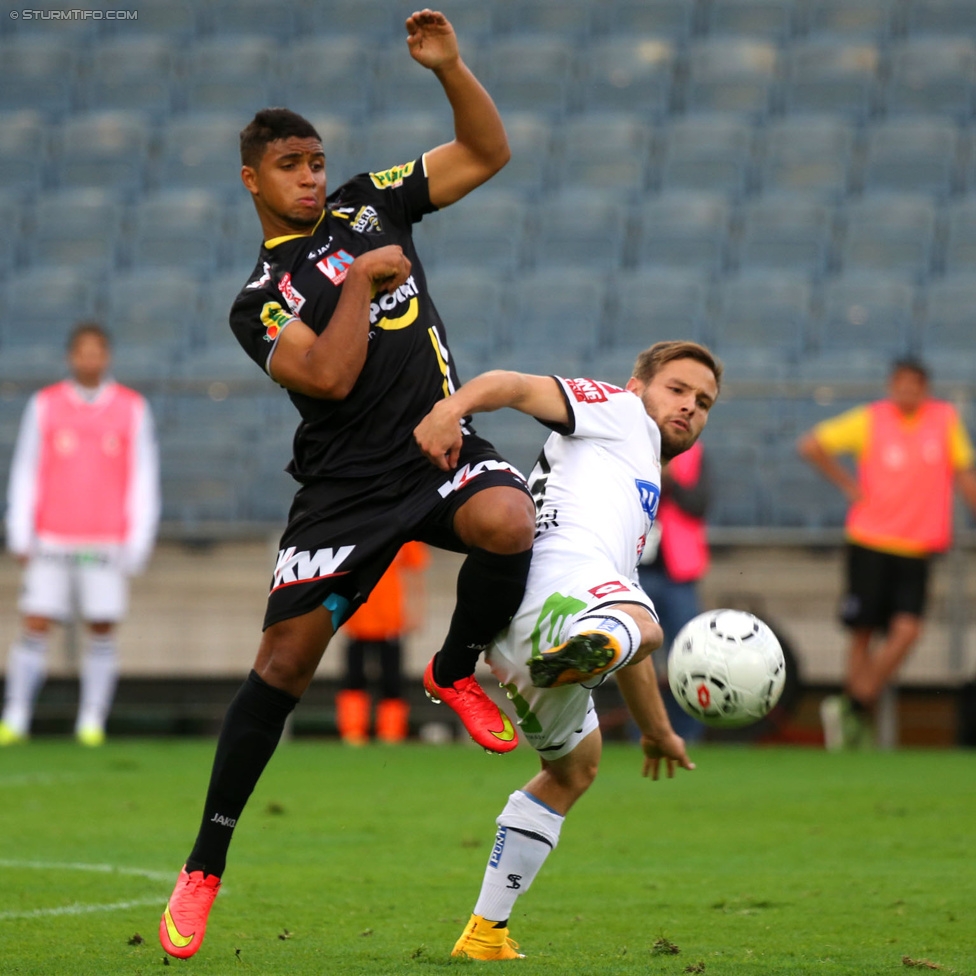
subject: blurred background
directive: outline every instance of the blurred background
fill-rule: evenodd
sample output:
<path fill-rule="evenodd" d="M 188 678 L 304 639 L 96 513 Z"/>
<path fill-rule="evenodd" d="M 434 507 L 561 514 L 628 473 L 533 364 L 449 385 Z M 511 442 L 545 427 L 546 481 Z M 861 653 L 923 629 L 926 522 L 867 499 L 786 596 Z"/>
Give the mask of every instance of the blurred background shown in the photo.
<path fill-rule="evenodd" d="M 845 500 L 795 455 L 795 438 L 816 422 L 879 395 L 892 357 L 913 352 L 931 365 L 935 393 L 955 403 L 972 432 L 976 329 L 976 3 L 971 0 L 444 0 L 465 57 L 498 103 L 508 128 L 513 160 L 491 183 L 417 227 L 418 246 L 463 379 L 491 366 L 625 381 L 636 351 L 663 337 L 707 342 L 726 363 L 726 389 L 703 438 L 714 478 L 709 530 L 714 564 L 701 589 L 704 606 L 742 606 L 767 617 L 789 644 L 797 666 L 788 711 L 756 733 L 781 740 L 817 742 L 816 703 L 841 681 L 845 638 L 835 621 Z M 74 321 L 94 315 L 115 337 L 115 376 L 149 397 L 157 420 L 163 472 L 163 539 L 148 573 L 137 581 L 121 640 L 124 674 L 110 731 L 210 731 L 254 655 L 276 543 L 294 488 L 284 471 L 297 416 L 288 399 L 246 358 L 227 327 L 227 310 L 255 263 L 261 230 L 238 176 L 237 134 L 259 107 L 284 104 L 310 117 L 324 139 L 330 188 L 358 172 L 403 162 L 452 137 L 450 113 L 437 82 L 407 55 L 402 22 L 413 8 L 388 0 L 214 0 L 85 2 L 89 15 L 53 20 L 72 5 L 45 3 L 41 12 L 5 3 L 0 20 L 0 212 L 8 231 L 0 240 L 0 484 L 4 485 L 20 417 L 29 394 L 62 376 L 64 337 Z M 966 738 L 965 685 L 976 675 L 972 614 L 974 533 L 960 518 L 957 548 L 936 563 L 926 635 L 901 675 L 901 742 L 947 745 Z M 457 559 L 434 553 L 425 626 L 407 641 L 417 729 L 427 719 L 418 678 L 447 625 Z M 512 412 L 480 419 L 477 427 L 527 473 L 546 435 L 540 426 Z M 295 721 L 297 731 L 329 731 L 339 655 L 331 650 Z M 75 686 L 53 681 L 40 701 L 36 731 L 67 729 Z M 0 564 L 0 656 L 15 636 L 18 570 L 6 554 Z M 71 630 L 54 673 L 74 673 Z"/>

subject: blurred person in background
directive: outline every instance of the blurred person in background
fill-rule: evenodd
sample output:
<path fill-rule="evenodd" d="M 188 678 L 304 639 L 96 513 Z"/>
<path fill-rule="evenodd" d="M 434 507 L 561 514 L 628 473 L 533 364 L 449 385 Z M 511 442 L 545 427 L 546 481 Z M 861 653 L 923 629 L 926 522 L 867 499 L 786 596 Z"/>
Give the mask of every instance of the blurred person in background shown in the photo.
<path fill-rule="evenodd" d="M 954 485 L 972 511 L 976 512 L 976 476 L 972 443 L 953 405 L 930 397 L 928 369 L 915 359 L 900 359 L 893 364 L 888 380 L 886 398 L 855 408 L 817 425 L 797 442 L 800 454 L 844 493 L 851 503 L 846 520 L 847 558 L 846 592 L 841 605 L 841 620 L 851 633 L 843 695 L 826 697 L 820 708 L 826 747 L 833 750 L 870 744 L 872 709 L 919 638 L 924 614 L 931 555 L 946 551 L 951 544 Z M 837 460 L 839 455 L 850 455 L 858 462 L 855 475 Z"/>
<path fill-rule="evenodd" d="M 700 442 L 696 442 L 690 449 L 674 458 L 662 473 L 662 492 L 656 521 L 638 569 L 640 586 L 654 602 L 664 634 L 664 647 L 669 651 L 675 636 L 686 623 L 701 612 L 697 583 L 707 573 L 709 558 L 705 517 L 709 501 L 709 478 L 707 462 Z M 701 741 L 705 731 L 704 725 L 685 713 L 675 702 L 666 678 L 666 667 L 662 667 L 661 690 L 672 726 L 687 743 Z"/>
<path fill-rule="evenodd" d="M 119 672 L 115 630 L 127 609 L 128 577 L 142 571 L 151 556 L 160 510 L 158 454 L 151 411 L 143 396 L 109 377 L 111 353 L 109 335 L 96 323 L 82 322 L 71 332 L 66 350 L 71 377 L 39 391 L 28 402 L 20 426 L 10 476 L 7 517 L 7 546 L 25 569 L 21 599 L 22 629 L 8 656 L 0 745 L 10 745 L 28 738 L 36 698 L 45 679 L 52 622 L 69 622 L 76 607 L 89 632 L 80 667 L 80 702 L 74 734 L 83 746 L 102 745 Z"/>
<path fill-rule="evenodd" d="M 367 665 L 370 658 L 378 664 L 380 697 L 375 714 L 375 735 L 383 743 L 396 743 L 404 740 L 408 734 L 409 704 L 402 696 L 402 662 L 403 638 L 420 627 L 424 615 L 425 591 L 423 575 L 429 564 L 428 548 L 421 543 L 413 541 L 404 544 L 391 565 L 373 589 L 368 599 L 342 627 L 349 640 L 346 649 L 346 670 L 342 689 L 336 698 L 337 726 L 343 742 L 356 746 L 368 744 L 371 725 L 371 698 L 367 688 Z"/>

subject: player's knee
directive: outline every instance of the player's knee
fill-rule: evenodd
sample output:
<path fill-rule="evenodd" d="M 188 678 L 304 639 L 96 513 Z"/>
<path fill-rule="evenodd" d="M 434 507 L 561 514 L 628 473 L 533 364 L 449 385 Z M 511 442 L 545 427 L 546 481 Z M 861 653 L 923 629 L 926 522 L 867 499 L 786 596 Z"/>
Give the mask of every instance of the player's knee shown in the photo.
<path fill-rule="evenodd" d="M 522 492 L 515 489 L 505 489 L 493 493 L 489 504 L 483 505 L 471 527 L 474 545 L 493 553 L 505 555 L 523 552 L 531 548 L 535 531 L 535 510 L 530 498 Z"/>

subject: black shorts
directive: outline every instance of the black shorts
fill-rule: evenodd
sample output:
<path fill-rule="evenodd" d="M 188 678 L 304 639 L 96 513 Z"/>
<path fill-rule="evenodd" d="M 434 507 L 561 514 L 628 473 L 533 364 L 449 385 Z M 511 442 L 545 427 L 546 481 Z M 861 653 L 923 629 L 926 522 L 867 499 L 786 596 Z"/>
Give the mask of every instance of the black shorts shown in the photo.
<path fill-rule="evenodd" d="M 414 539 L 449 551 L 468 551 L 452 529 L 455 511 L 474 494 L 493 486 L 517 487 L 531 498 L 525 481 L 515 468 L 502 459 L 489 442 L 475 435 L 465 436 L 456 470 L 446 473 L 427 463 L 407 472 L 401 481 L 377 485 L 373 479 L 330 479 L 304 484 L 296 494 L 280 544 L 263 627 L 306 613 L 322 605 L 331 611 L 335 629 L 365 600 L 404 543 Z"/>
<path fill-rule="evenodd" d="M 847 547 L 847 590 L 842 603 L 840 616 L 843 623 L 851 629 L 886 629 L 893 615 L 903 613 L 921 617 L 925 609 L 930 560 L 926 557 L 908 557 L 886 553 L 849 543 Z"/>

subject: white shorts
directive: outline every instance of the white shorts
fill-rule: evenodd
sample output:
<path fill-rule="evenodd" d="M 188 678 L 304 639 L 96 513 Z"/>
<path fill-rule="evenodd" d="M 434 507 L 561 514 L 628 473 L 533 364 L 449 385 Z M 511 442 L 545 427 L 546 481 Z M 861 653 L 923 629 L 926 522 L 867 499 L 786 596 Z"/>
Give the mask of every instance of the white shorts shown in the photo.
<path fill-rule="evenodd" d="M 70 620 L 76 609 L 84 621 L 98 623 L 118 622 L 125 616 L 128 603 L 128 579 L 120 564 L 118 547 L 96 547 L 80 549 L 42 547 L 31 555 L 24 572 L 19 608 L 22 614 L 62 621 Z"/>
<path fill-rule="evenodd" d="M 583 614 L 616 604 L 637 604 L 644 607 L 657 619 L 653 604 L 636 583 L 615 571 L 611 564 L 597 559 L 575 567 L 566 567 L 565 562 L 544 556 L 540 560 L 534 557 L 524 598 L 508 629 L 495 640 L 485 659 L 515 706 L 521 735 L 545 759 L 558 759 L 568 754 L 599 725 L 590 690 L 578 684 L 546 689 L 534 687 L 530 679 L 528 661 L 545 650 L 564 642 L 573 623 Z"/>

